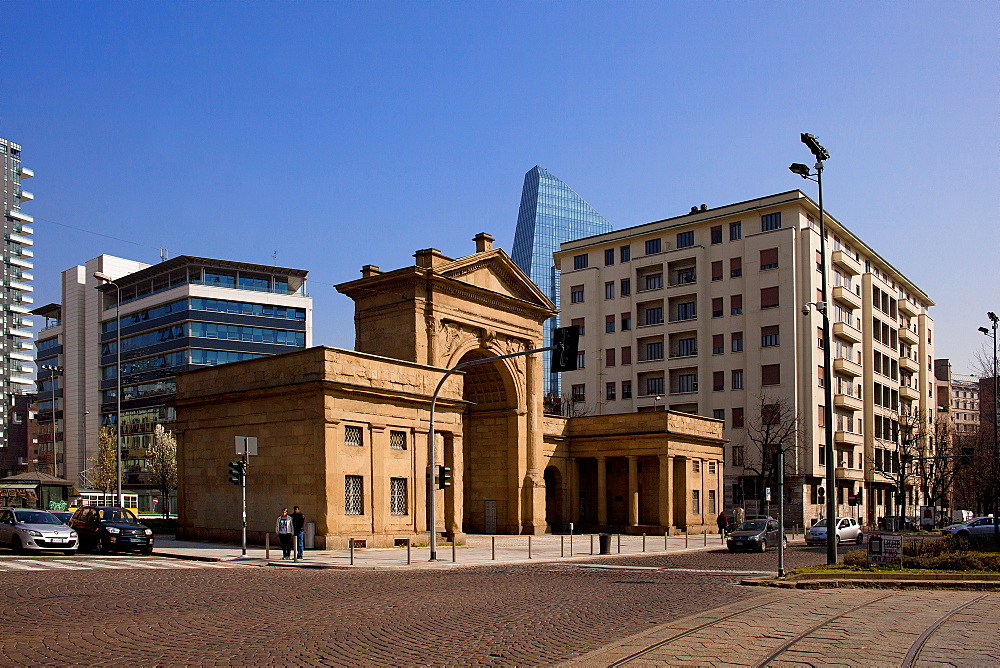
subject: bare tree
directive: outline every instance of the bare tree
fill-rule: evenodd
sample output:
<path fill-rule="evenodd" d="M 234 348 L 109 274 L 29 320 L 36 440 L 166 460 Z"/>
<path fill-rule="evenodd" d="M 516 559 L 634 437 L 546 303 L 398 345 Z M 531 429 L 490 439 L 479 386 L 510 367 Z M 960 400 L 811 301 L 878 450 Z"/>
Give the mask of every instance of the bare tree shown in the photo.
<path fill-rule="evenodd" d="M 919 463 L 927 453 L 928 431 L 927 422 L 920 410 L 904 407 L 893 411 L 887 421 L 883 418 L 881 424 L 876 424 L 876 437 L 880 439 L 880 447 L 876 447 L 872 462 L 873 469 L 890 481 L 894 488 L 896 504 L 899 516 L 905 519 L 907 507 L 906 491 L 915 487 L 922 489 Z"/>
<path fill-rule="evenodd" d="M 925 453 L 916 460 L 917 478 L 921 481 L 926 502 L 935 509 L 935 524 L 938 519 L 938 510 L 942 507 L 949 505 L 955 481 L 961 467 L 961 452 L 950 421 L 945 414 L 938 414 L 927 433 Z"/>
<path fill-rule="evenodd" d="M 88 484 L 101 491 L 106 495 L 117 486 L 117 479 L 116 434 L 115 429 L 109 426 L 105 426 L 100 429 L 98 437 L 98 450 L 97 455 L 89 460 L 91 466 L 87 471 L 87 478 Z"/>
<path fill-rule="evenodd" d="M 164 517 L 167 517 L 170 511 L 169 504 L 169 495 L 177 486 L 177 446 L 176 439 L 172 432 L 167 432 L 160 423 L 154 426 L 153 440 L 147 451 L 147 467 L 150 483 L 159 490 L 162 496 L 162 506 Z"/>
<path fill-rule="evenodd" d="M 742 464 L 744 471 L 755 482 L 751 497 L 761 498 L 764 487 L 778 482 L 778 457 L 779 453 L 784 453 L 785 471 L 793 468 L 789 454 L 794 454 L 797 445 L 802 437 L 799 417 L 791 403 L 784 399 L 771 398 L 763 391 L 757 396 L 755 405 L 744 422 L 744 431 L 738 446 L 743 447 L 743 459 Z"/>

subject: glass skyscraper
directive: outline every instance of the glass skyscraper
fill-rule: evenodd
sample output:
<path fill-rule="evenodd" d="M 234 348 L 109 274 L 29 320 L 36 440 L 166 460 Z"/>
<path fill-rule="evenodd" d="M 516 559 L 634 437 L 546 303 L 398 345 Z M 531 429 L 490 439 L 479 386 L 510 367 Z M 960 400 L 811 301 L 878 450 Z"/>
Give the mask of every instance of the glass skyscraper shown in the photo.
<path fill-rule="evenodd" d="M 613 231 L 613 226 L 571 188 L 544 168 L 535 165 L 525 176 L 512 254 L 512 259 L 553 302 L 556 306 L 560 307 L 559 286 L 559 275 L 554 266 L 553 253 L 558 250 L 561 243 Z M 545 394 L 560 396 L 559 374 L 546 374 Z M 556 315 L 544 325 L 544 347 L 551 345 L 553 332 L 559 325 L 559 319 Z M 550 352 L 545 352 L 543 356 L 546 371 L 550 364 Z"/>

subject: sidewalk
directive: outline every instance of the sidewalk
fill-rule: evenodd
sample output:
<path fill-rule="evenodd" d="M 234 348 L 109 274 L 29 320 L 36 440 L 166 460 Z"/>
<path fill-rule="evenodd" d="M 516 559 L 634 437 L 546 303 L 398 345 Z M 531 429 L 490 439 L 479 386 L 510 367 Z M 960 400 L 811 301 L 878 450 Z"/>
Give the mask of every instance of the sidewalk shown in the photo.
<path fill-rule="evenodd" d="M 449 542 L 439 542 L 437 546 L 437 561 L 429 561 L 430 551 L 428 546 L 413 546 L 408 552 L 407 548 L 359 548 L 354 550 L 352 563 L 351 550 L 306 550 L 304 560 L 281 560 L 281 547 L 272 543 L 269 553 L 261 546 L 248 546 L 245 556 L 239 546 L 188 541 L 157 537 L 153 553 L 157 556 L 206 561 L 243 563 L 249 565 L 310 568 L 446 568 L 458 566 L 536 562 L 572 559 L 583 560 L 599 556 L 599 541 L 597 533 L 571 536 L 566 535 L 522 536 L 503 535 L 499 536 L 468 535 L 464 544 L 453 547 Z M 645 554 L 716 549 L 725 545 L 718 534 L 689 536 L 646 536 Z M 612 535 L 610 555 L 636 555 L 644 552 L 642 536 Z"/>

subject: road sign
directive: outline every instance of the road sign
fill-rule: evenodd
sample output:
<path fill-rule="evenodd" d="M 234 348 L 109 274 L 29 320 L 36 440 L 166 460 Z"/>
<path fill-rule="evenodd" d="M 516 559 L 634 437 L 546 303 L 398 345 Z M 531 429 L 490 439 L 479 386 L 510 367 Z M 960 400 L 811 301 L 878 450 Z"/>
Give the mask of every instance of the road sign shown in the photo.
<path fill-rule="evenodd" d="M 902 551 L 901 547 L 903 538 L 899 535 L 885 534 L 877 534 L 869 537 L 868 548 L 868 561 L 869 565 L 881 565 L 902 566 Z"/>
<path fill-rule="evenodd" d="M 257 437 L 235 436 L 236 454 L 257 455 Z"/>

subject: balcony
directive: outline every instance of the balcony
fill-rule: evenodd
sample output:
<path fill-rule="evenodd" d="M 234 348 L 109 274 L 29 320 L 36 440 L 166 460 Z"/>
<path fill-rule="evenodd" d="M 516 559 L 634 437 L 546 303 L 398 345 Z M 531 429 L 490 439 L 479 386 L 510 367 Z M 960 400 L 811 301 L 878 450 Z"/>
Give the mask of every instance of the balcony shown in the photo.
<path fill-rule="evenodd" d="M 834 371 L 853 377 L 860 377 L 863 372 L 861 365 L 846 358 L 838 357 L 833 360 L 833 367 Z"/>
<path fill-rule="evenodd" d="M 29 235 L 34 233 L 34 229 L 30 226 L 26 224 L 21 224 L 18 229 L 16 229 L 13 231 L 22 235 Z"/>
<path fill-rule="evenodd" d="M 905 327 L 900 327 L 898 334 L 899 334 L 899 340 L 904 343 L 910 345 L 917 345 L 919 341 L 918 335 L 912 329 Z"/>
<path fill-rule="evenodd" d="M 911 401 L 918 401 L 920 397 L 919 391 L 915 389 L 904 385 L 899 387 L 899 394 L 901 399 Z"/>
<path fill-rule="evenodd" d="M 33 193 L 23 190 L 17 192 L 17 196 L 21 202 L 30 201 L 34 199 Z"/>
<path fill-rule="evenodd" d="M 862 400 L 852 395 L 838 393 L 834 395 L 834 403 L 837 407 L 855 411 L 859 411 L 863 409 L 863 404 Z"/>
<path fill-rule="evenodd" d="M 837 444 L 851 446 L 860 446 L 864 444 L 864 439 L 863 435 L 836 429 L 834 438 Z"/>
<path fill-rule="evenodd" d="M 31 261 L 25 260 L 15 256 L 16 257 L 12 257 L 8 260 L 10 264 L 26 269 L 32 269 L 35 267 Z"/>
<path fill-rule="evenodd" d="M 20 257 L 34 257 L 33 251 L 27 248 L 20 248 Z M 30 245 L 32 244 L 27 244 Z"/>
<path fill-rule="evenodd" d="M 853 327 L 842 322 L 835 322 L 833 325 L 833 334 L 854 343 L 860 343 L 862 340 L 861 332 Z"/>
<path fill-rule="evenodd" d="M 13 242 L 19 243 L 23 245 L 30 246 L 34 245 L 34 241 L 28 237 L 25 237 L 13 232 L 8 235 L 8 239 Z M 24 252 L 22 251 L 21 255 L 25 256 Z"/>
<path fill-rule="evenodd" d="M 852 256 L 841 250 L 837 250 L 832 253 L 832 262 L 851 275 L 858 275 L 862 273 L 862 264 Z"/>
<path fill-rule="evenodd" d="M 899 299 L 897 302 L 899 312 L 905 316 L 912 317 L 919 315 L 919 308 L 912 302 L 905 299 Z"/>
<path fill-rule="evenodd" d="M 20 314 L 27 315 L 31 315 L 32 312 L 31 309 L 15 304 L 10 304 L 8 307 L 10 311 Z"/>
<path fill-rule="evenodd" d="M 26 223 L 32 223 L 34 218 L 24 213 L 19 210 L 7 210 L 7 217 L 14 219 L 19 220 Z"/>
<path fill-rule="evenodd" d="M 34 288 L 30 285 L 16 281 L 12 280 L 8 282 L 8 287 L 25 292 L 32 292 Z"/>
<path fill-rule="evenodd" d="M 863 470 L 859 469 L 843 467 L 838 466 L 835 471 L 837 480 L 838 479 L 858 481 L 862 481 L 866 478 Z"/>
<path fill-rule="evenodd" d="M 862 307 L 861 298 L 849 288 L 845 286 L 837 286 L 833 288 L 832 294 L 833 298 L 852 309 L 856 309 Z"/>
<path fill-rule="evenodd" d="M 25 353 L 13 352 L 9 352 L 8 357 L 13 360 L 25 361 L 30 362 L 34 361 L 34 357 L 32 355 Z"/>
<path fill-rule="evenodd" d="M 34 172 L 30 169 L 22 166 L 18 173 L 20 178 L 23 179 L 30 178 L 34 176 Z"/>
<path fill-rule="evenodd" d="M 35 385 L 35 380 L 31 378 L 13 375 L 11 375 L 10 378 L 11 382 L 22 385 L 31 386 Z"/>
<path fill-rule="evenodd" d="M 908 357 L 901 357 L 899 360 L 899 368 L 903 370 L 909 371 L 913 373 L 917 373 L 921 370 L 918 362 Z"/>

